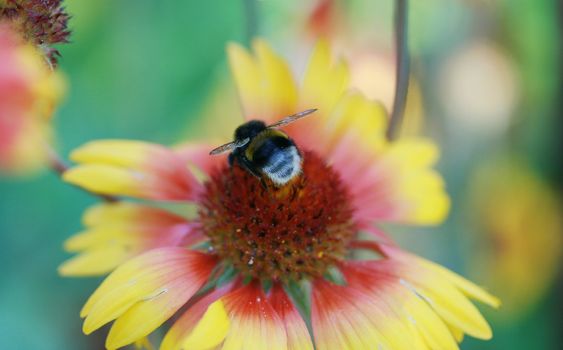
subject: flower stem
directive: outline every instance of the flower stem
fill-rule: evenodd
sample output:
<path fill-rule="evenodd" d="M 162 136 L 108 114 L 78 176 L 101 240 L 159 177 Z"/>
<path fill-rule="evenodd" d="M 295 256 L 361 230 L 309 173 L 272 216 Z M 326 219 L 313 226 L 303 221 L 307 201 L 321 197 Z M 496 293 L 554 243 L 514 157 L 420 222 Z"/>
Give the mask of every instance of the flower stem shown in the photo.
<path fill-rule="evenodd" d="M 257 0 L 242 0 L 244 8 L 245 19 L 246 23 L 245 34 L 247 44 L 250 44 L 252 40 L 256 35 L 258 30 L 258 7 Z"/>
<path fill-rule="evenodd" d="M 49 147 L 48 152 L 48 160 L 50 168 L 56 173 L 60 176 L 67 170 L 70 168 L 65 164 L 65 163 L 58 153 L 53 149 Z"/>
<path fill-rule="evenodd" d="M 396 68 L 396 81 L 395 94 L 392 111 L 386 135 L 389 141 L 396 138 L 404 113 L 409 82 L 410 60 L 408 50 L 408 0 L 396 0 L 395 5 L 395 19 L 394 23 L 396 55 L 397 59 Z"/>
<path fill-rule="evenodd" d="M 53 148 L 49 147 L 48 150 L 48 163 L 51 170 L 61 177 L 69 168 L 69 167 L 63 159 Z M 107 195 L 100 194 L 92 192 L 85 190 L 90 194 L 98 197 L 107 202 L 115 202 L 119 200 L 116 197 Z"/>

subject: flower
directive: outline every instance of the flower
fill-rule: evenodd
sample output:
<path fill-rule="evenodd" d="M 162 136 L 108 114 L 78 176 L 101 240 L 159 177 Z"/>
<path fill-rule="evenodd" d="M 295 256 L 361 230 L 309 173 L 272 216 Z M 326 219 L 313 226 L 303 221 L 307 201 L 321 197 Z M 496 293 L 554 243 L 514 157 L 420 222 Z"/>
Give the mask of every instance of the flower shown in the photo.
<path fill-rule="evenodd" d="M 267 123 L 308 108 L 318 108 L 318 113 L 285 128 L 303 153 L 302 174 L 284 187 L 264 183 L 236 164 L 229 166 L 224 156 L 210 157 L 208 153 L 214 146 L 191 143 L 172 149 L 144 142 L 117 140 L 94 141 L 74 151 L 70 156 L 79 165 L 63 174 L 66 181 L 102 194 L 132 197 L 155 203 L 166 201 L 182 206 L 173 216 L 149 203 L 131 205 L 121 201 L 94 208 L 86 214 L 87 232 L 67 241 L 67 248 L 82 252 L 76 259 L 87 261 L 84 265 L 70 263 L 72 274 L 99 274 L 117 266 L 88 300 L 81 313 L 87 334 L 114 320 L 105 345 L 113 350 L 145 337 L 174 315 L 176 320 L 162 340 L 160 349 L 314 349 L 363 349 L 384 348 L 403 349 L 456 349 L 464 334 L 485 339 L 492 337 L 490 327 L 468 298 L 498 307 L 498 300 L 453 272 L 399 249 L 374 223 L 387 222 L 428 225 L 441 223 L 450 206 L 440 175 L 431 168 L 437 158 L 437 149 L 431 141 L 408 137 L 392 143 L 385 140 L 386 115 L 383 107 L 348 89 L 348 75 L 345 63 L 332 61 L 328 46 L 322 42 L 315 48 L 302 84 L 297 86 L 286 63 L 264 41 L 256 40 L 253 55 L 234 43 L 228 47 L 229 58 L 246 118 L 261 118 Z M 119 256 L 97 270 L 98 258 L 89 258 L 90 251 L 108 256 L 119 250 Z M 366 251 L 369 259 L 360 260 L 353 258 L 358 250 Z M 359 233 L 371 234 L 375 240 L 360 239 Z"/>
<path fill-rule="evenodd" d="M 50 141 L 51 133 L 49 122 L 53 114 L 54 108 L 60 100 L 64 91 L 64 82 L 59 73 L 51 71 L 40 53 L 31 45 L 24 42 L 12 28 L 0 20 L 0 171 L 15 173 L 35 169 L 45 161 L 47 155 L 46 146 Z"/>
<path fill-rule="evenodd" d="M 530 312 L 537 303 L 543 299 L 553 284 L 560 270 L 563 252 L 561 204 L 554 190 L 524 161 L 518 156 L 495 157 L 481 165 L 471 179 L 470 196 L 473 216 L 466 218 L 473 223 L 475 234 L 470 236 L 475 238 L 478 249 L 471 250 L 469 264 L 471 274 L 485 283 L 503 299 L 503 312 L 496 317 L 503 317 L 503 322 L 513 322 Z"/>

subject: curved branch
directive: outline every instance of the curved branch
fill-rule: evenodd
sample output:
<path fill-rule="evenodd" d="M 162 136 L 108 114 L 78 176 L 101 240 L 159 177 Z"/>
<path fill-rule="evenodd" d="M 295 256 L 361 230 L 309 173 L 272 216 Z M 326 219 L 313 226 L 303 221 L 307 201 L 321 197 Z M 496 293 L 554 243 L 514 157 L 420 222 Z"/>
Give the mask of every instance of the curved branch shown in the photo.
<path fill-rule="evenodd" d="M 408 49 L 408 0 L 396 0 L 395 11 L 395 42 L 397 62 L 396 65 L 396 81 L 395 94 L 392 111 L 386 135 L 389 141 L 396 138 L 404 115 L 409 82 L 410 64 L 410 59 Z"/>
<path fill-rule="evenodd" d="M 257 0 L 242 0 L 243 2 L 245 19 L 246 23 L 245 34 L 247 44 L 251 44 L 252 39 L 257 35 L 258 29 L 258 5 Z"/>

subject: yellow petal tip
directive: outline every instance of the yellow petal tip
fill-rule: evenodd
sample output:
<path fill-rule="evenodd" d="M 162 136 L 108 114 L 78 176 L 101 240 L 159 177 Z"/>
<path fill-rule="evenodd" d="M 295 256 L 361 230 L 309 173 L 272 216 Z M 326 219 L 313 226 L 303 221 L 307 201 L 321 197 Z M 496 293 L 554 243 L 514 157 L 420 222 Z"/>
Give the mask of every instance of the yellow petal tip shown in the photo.
<path fill-rule="evenodd" d="M 74 275 L 71 273 L 73 272 L 68 269 L 67 262 L 65 262 L 61 264 L 57 269 L 58 274 L 63 277 L 68 277 Z"/>
<path fill-rule="evenodd" d="M 246 54 L 246 51 L 244 47 L 243 47 L 239 44 L 235 42 L 229 42 L 228 44 L 227 42 L 226 49 L 227 53 L 230 59 L 234 58 L 232 57 L 234 56 L 242 54 Z"/>
<path fill-rule="evenodd" d="M 92 333 L 95 329 L 88 324 L 86 319 L 83 325 L 82 330 L 85 335 L 88 335 Z M 83 316 L 81 315 L 81 317 L 85 317 Z"/>
<path fill-rule="evenodd" d="M 207 310 L 192 332 L 182 343 L 182 349 L 210 349 L 219 345 L 225 338 L 230 328 L 230 321 L 222 301 L 218 300 L 209 306 Z"/>

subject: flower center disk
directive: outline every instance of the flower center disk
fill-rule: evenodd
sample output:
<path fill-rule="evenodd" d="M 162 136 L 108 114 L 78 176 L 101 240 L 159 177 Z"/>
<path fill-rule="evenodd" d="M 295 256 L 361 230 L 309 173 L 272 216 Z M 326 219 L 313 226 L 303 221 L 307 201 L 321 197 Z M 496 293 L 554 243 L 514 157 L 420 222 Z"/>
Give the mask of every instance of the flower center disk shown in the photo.
<path fill-rule="evenodd" d="M 302 174 L 280 189 L 268 183 L 265 185 L 258 179 L 237 165 L 223 167 L 207 181 L 203 195 L 199 218 L 205 233 L 210 239 L 213 250 L 222 258 L 232 264 L 242 275 L 263 280 L 299 280 L 306 277 L 319 277 L 334 263 L 345 256 L 348 243 L 353 237 L 356 231 L 352 218 L 352 210 L 350 198 L 337 173 L 313 152 L 304 152 L 304 156 Z"/>

